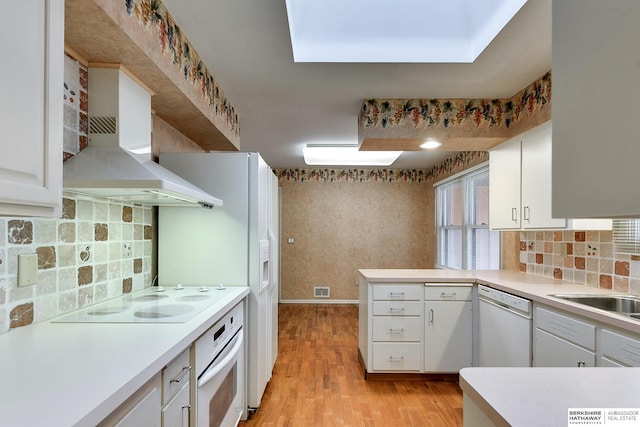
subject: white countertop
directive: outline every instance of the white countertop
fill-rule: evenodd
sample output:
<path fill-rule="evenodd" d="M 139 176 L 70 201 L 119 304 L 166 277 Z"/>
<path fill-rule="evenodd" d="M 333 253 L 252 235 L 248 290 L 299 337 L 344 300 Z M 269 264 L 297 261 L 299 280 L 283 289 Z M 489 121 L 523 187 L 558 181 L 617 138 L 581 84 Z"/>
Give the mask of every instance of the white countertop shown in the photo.
<path fill-rule="evenodd" d="M 406 283 L 410 282 L 421 283 L 457 283 L 468 282 L 485 285 L 554 307 L 594 320 L 625 329 L 640 334 L 640 320 L 636 320 L 620 315 L 596 309 L 550 296 L 554 294 L 620 294 L 619 292 L 566 282 L 559 280 L 517 272 L 498 270 L 451 270 L 429 269 L 360 269 L 360 273 L 369 283 Z"/>
<path fill-rule="evenodd" d="M 460 387 L 496 426 L 539 427 L 567 426 L 568 408 L 640 408 L 640 368 L 478 368 L 464 368 L 460 373 Z M 359 272 L 369 283 L 391 283 L 424 282 L 427 287 L 431 283 L 455 283 L 468 282 L 485 285 L 601 322 L 640 334 L 640 321 L 549 296 L 555 294 L 616 294 L 616 292 L 523 273 L 506 271 L 466 271 L 426 269 L 422 270 L 364 269 Z"/>
<path fill-rule="evenodd" d="M 566 427 L 568 423 L 568 409 L 573 408 L 579 409 L 594 408 L 606 409 L 619 408 L 640 408 L 640 368 L 465 368 L 460 371 L 460 385 L 463 390 L 496 426 L 541 427 Z"/>
<path fill-rule="evenodd" d="M 57 323 L 45 322 L 16 329 L 0 336 L 0 377 L 3 385 L 0 389 L 0 418 L 2 425 L 17 427 L 45 426 L 49 427 L 94 426 L 120 405 L 124 400 L 149 380 L 249 293 L 248 287 L 232 288 L 220 299 L 185 323 Z"/>

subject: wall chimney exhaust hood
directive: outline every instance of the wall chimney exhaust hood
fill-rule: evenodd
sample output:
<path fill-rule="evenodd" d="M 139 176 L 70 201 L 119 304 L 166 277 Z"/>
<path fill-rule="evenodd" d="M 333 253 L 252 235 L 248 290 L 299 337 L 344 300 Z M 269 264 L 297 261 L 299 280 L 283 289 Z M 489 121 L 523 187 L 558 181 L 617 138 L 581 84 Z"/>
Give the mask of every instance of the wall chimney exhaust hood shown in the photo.
<path fill-rule="evenodd" d="M 122 66 L 112 65 L 105 68 L 89 67 L 89 146 L 64 163 L 64 190 L 68 192 L 147 205 L 162 206 L 202 206 L 208 208 L 222 205 L 222 201 L 151 160 L 150 146 L 151 132 L 151 94 L 130 76 Z"/>

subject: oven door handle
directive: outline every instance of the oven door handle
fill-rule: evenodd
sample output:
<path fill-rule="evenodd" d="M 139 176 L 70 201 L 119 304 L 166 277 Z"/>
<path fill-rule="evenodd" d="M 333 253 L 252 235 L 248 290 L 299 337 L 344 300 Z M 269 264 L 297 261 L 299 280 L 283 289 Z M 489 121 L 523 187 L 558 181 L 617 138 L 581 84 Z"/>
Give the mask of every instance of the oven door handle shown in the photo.
<path fill-rule="evenodd" d="M 214 365 L 211 366 L 209 370 L 205 371 L 197 382 L 198 388 L 203 386 L 217 375 L 221 370 L 225 368 L 230 361 L 236 357 L 242 346 L 243 342 L 243 329 L 240 329 L 236 337 L 236 342 L 233 347 L 227 355 L 220 361 Z"/>

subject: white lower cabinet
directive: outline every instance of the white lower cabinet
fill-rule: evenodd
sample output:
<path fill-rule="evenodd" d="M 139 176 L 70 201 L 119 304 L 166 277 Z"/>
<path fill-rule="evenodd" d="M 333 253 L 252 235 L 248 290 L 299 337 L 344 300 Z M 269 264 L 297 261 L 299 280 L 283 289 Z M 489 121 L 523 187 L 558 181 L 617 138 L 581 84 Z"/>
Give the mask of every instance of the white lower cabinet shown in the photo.
<path fill-rule="evenodd" d="M 596 325 L 583 319 L 565 312 L 544 308 L 539 306 L 535 308 L 534 316 L 535 328 L 533 366 L 538 367 L 591 367 L 596 366 Z"/>
<path fill-rule="evenodd" d="M 615 366 L 640 367 L 640 338 L 636 335 L 613 331 L 609 329 L 604 328 L 600 330 L 599 354 L 600 352 L 599 362 L 599 366 Z"/>
<path fill-rule="evenodd" d="M 556 336 L 536 328 L 535 338 L 534 367 L 594 367 L 596 359 L 595 353 Z"/>
<path fill-rule="evenodd" d="M 162 427 L 188 427 L 190 424 L 191 406 L 191 395 L 190 391 L 191 377 L 194 373 L 192 369 L 191 360 L 190 346 L 163 369 L 162 374 L 163 393 L 162 400 Z"/>
<path fill-rule="evenodd" d="M 190 424 L 189 417 L 190 419 L 190 392 L 189 381 L 182 388 L 174 397 L 170 402 L 166 404 L 162 410 L 162 427 L 188 427 Z"/>
<path fill-rule="evenodd" d="M 119 407 L 97 426 L 104 427 L 110 426 L 121 427 L 161 427 L 161 375 L 160 372 L 131 396 Z"/>
<path fill-rule="evenodd" d="M 400 372 L 421 372 L 423 368 L 423 296 L 423 283 L 378 283 L 372 284 L 362 280 L 360 281 L 359 348 L 366 371 L 371 373 Z"/>
<path fill-rule="evenodd" d="M 360 285 L 359 343 L 360 353 L 368 373 L 390 373 L 394 372 L 411 373 L 457 373 L 461 368 L 472 366 L 473 328 L 472 304 L 473 285 L 468 283 L 370 283 L 361 280 Z"/>
<path fill-rule="evenodd" d="M 461 368 L 472 366 L 472 305 L 471 298 L 472 285 L 458 286 L 440 286 L 427 284 L 425 288 L 425 324 L 424 372 L 458 372 Z"/>

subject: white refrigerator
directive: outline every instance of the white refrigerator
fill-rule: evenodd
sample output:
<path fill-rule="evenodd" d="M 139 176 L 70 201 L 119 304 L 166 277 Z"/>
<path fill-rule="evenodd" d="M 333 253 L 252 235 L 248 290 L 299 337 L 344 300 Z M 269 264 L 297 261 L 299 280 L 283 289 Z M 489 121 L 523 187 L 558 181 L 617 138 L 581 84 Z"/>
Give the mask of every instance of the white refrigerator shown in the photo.
<path fill-rule="evenodd" d="M 248 413 L 258 408 L 267 383 L 270 379 L 277 354 L 277 306 L 279 298 L 279 197 L 277 179 L 268 165 L 257 153 L 232 152 L 228 153 L 173 153 L 160 155 L 160 164 L 223 201 L 223 206 L 212 209 L 160 207 L 159 211 L 158 232 L 158 283 L 167 286 L 178 284 L 204 286 L 249 286 L 247 370 L 247 399 Z"/>

